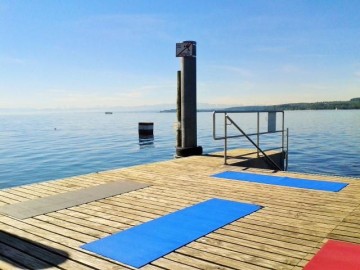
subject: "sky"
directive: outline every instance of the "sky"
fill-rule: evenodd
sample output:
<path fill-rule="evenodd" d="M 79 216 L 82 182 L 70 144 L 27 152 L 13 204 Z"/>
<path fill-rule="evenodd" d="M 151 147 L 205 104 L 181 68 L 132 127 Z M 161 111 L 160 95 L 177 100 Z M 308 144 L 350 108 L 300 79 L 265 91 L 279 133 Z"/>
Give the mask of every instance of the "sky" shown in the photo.
<path fill-rule="evenodd" d="M 176 42 L 191 40 L 197 41 L 197 100 L 199 104 L 226 105 L 266 105 L 299 102 L 346 100 L 360 96 L 360 0 L 294 0 L 290 1 L 250 0 L 199 0 L 193 1 L 159 0 L 0 0 L 0 109 L 44 109 L 101 108 L 123 106 L 138 106 L 176 104 L 176 73 L 180 68 L 180 59 L 175 57 Z"/>

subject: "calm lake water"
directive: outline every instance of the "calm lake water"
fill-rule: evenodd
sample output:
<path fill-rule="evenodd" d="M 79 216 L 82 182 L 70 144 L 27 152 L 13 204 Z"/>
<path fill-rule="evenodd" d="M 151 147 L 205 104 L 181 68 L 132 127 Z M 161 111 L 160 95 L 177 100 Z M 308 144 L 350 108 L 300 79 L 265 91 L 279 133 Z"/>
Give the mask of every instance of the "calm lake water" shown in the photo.
<path fill-rule="evenodd" d="M 176 116 L 174 113 L 115 113 L 109 116 L 98 112 L 78 113 L 16 114 L 0 115 L 0 188 L 8 187 L 111 169 L 171 159 L 175 151 L 175 133 L 174 124 Z M 360 177 L 360 110 L 354 110 L 344 111 L 291 111 L 285 112 L 285 126 L 290 129 L 289 150 L 289 171 Z M 212 113 L 198 113 L 198 145 L 203 146 L 205 153 L 223 150 L 223 142 L 212 140 Z M 155 140 L 150 143 L 140 143 L 138 137 L 138 122 L 154 121 L 154 128 Z M 255 117 L 250 115 L 242 115 L 233 117 L 245 131 L 250 132 L 254 130 L 256 125 Z M 230 148 L 252 148 L 243 138 L 230 141 Z M 275 140 L 275 138 L 266 138 L 260 142 L 265 145 Z M 261 120 L 261 129 L 266 130 L 266 115 Z M 222 132 L 222 125 L 219 120 L 218 130 Z"/>

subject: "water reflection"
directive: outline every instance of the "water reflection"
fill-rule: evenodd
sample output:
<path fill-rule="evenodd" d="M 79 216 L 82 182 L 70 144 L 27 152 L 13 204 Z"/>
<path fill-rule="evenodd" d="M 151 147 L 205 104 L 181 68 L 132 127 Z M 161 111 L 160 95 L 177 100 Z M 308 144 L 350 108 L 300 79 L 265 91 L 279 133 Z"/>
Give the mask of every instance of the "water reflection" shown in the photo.
<path fill-rule="evenodd" d="M 140 149 L 152 148 L 156 147 L 154 145 L 154 135 L 139 135 L 139 143 Z"/>

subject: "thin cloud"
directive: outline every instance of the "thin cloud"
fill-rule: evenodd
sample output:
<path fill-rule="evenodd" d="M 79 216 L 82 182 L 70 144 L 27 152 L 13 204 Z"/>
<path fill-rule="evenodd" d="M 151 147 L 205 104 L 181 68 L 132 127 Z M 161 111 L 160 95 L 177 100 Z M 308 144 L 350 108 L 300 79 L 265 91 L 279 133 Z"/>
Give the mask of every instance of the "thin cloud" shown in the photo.
<path fill-rule="evenodd" d="M 145 92 L 156 90 L 167 89 L 175 87 L 173 83 L 165 83 L 163 84 L 149 85 L 145 85 L 138 88 L 136 89 L 139 91 L 147 91 Z"/>
<path fill-rule="evenodd" d="M 320 59 L 325 58 L 330 56 L 328 54 L 320 53 L 305 53 L 303 54 L 293 54 L 293 58 L 294 57 L 298 59 L 313 59 L 315 58 Z"/>
<path fill-rule="evenodd" d="M 0 59 L 0 63 L 2 64 L 19 65 L 23 65 L 27 62 L 25 61 L 27 60 L 16 57 L 13 57 L 7 56 L 5 57 L 1 57 Z"/>
<path fill-rule="evenodd" d="M 225 65 L 212 65 L 211 68 L 218 69 L 231 72 L 241 76 L 244 77 L 253 77 L 253 73 L 250 70 L 233 66 Z"/>
<path fill-rule="evenodd" d="M 137 103 L 135 102 L 143 98 L 141 93 L 135 92 L 130 92 L 128 93 L 110 94 L 106 95 L 92 94 L 70 94 L 66 96 L 62 96 L 51 100 L 49 105 L 49 107 L 62 108 L 89 108 L 119 106 L 125 104 L 132 106 Z"/>
<path fill-rule="evenodd" d="M 279 46 L 265 46 L 261 47 L 258 47 L 253 50 L 257 52 L 274 53 L 283 53 L 287 51 L 288 49 L 287 47 Z"/>
<path fill-rule="evenodd" d="M 299 73 L 303 71 L 298 67 L 294 65 L 290 64 L 288 64 L 283 66 L 278 70 L 283 73 L 290 74 Z"/>
<path fill-rule="evenodd" d="M 330 89 L 329 85 L 321 84 L 303 84 L 299 85 L 299 88 L 312 90 L 326 90 Z"/>
<path fill-rule="evenodd" d="M 113 89 L 105 91 L 102 89 L 84 91 L 77 89 L 72 89 L 50 88 L 36 92 L 37 100 L 44 101 L 38 106 L 44 109 L 49 108 L 56 108 L 60 109 L 77 108 L 83 109 L 90 108 L 115 107 L 120 106 L 133 106 L 150 105 L 160 101 L 165 102 L 168 95 L 169 89 L 174 88 L 174 85 L 169 83 L 165 83 L 163 84 L 145 85 L 137 87 L 125 89 Z"/>
<path fill-rule="evenodd" d="M 116 14 L 114 15 L 104 15 L 94 16 L 83 19 L 76 22 L 75 25 L 79 31 L 87 33 L 91 33 L 102 36 L 106 37 L 122 39 L 127 39 L 142 38 L 151 36 L 159 32 L 162 28 L 166 26 L 166 21 L 158 17 L 151 15 L 144 15 L 136 14 L 132 15 L 122 14 Z"/>

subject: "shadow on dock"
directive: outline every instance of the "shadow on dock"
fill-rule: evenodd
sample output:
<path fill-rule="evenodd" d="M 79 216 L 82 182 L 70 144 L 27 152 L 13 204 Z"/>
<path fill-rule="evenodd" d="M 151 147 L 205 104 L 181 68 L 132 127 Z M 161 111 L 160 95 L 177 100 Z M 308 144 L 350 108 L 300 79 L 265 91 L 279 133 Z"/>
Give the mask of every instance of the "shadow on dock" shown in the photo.
<path fill-rule="evenodd" d="M 62 250 L 56 249 L 28 239 L 0 230 L 0 256 L 5 259 L 7 259 L 3 262 L 9 264 L 15 268 L 25 269 L 45 269 L 52 268 L 65 262 L 69 258 L 69 254 Z"/>
<path fill-rule="evenodd" d="M 257 156 L 257 152 L 251 152 L 251 151 L 244 153 L 240 153 L 236 150 L 234 151 L 230 151 L 230 155 L 228 157 L 227 161 L 227 165 L 241 167 L 254 168 L 263 169 L 267 169 L 274 170 L 273 166 L 267 161 L 265 157 L 261 156 Z M 280 168 L 284 168 L 284 163 L 283 154 L 280 152 L 275 152 L 271 153 L 268 153 L 268 155 Z M 219 157 L 223 158 L 225 156 L 221 151 L 216 153 L 211 153 L 206 156 L 219 158 Z"/>

